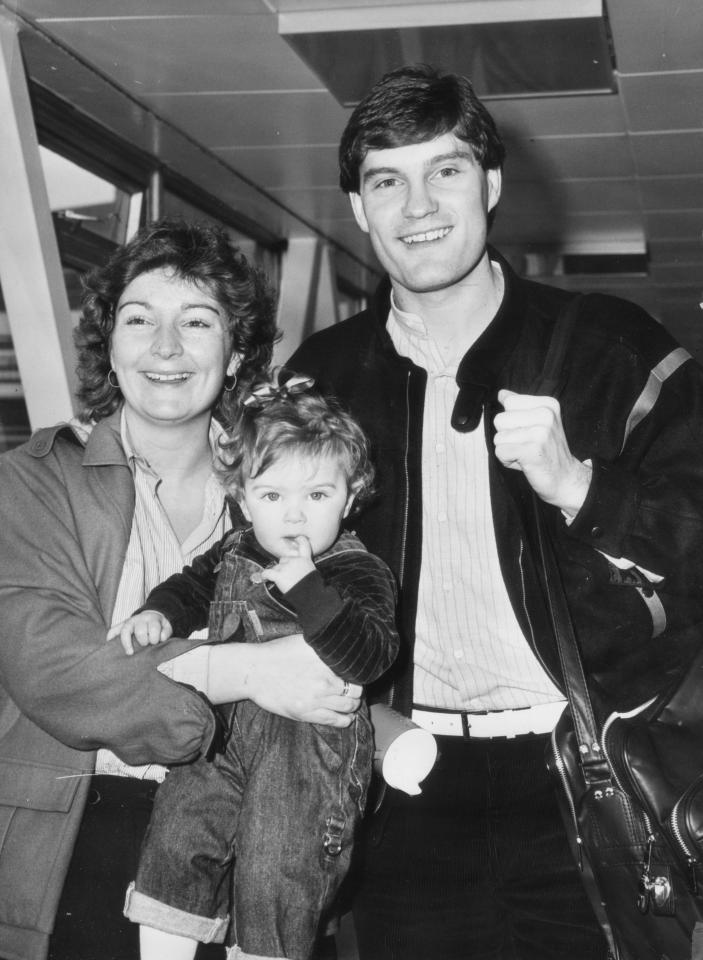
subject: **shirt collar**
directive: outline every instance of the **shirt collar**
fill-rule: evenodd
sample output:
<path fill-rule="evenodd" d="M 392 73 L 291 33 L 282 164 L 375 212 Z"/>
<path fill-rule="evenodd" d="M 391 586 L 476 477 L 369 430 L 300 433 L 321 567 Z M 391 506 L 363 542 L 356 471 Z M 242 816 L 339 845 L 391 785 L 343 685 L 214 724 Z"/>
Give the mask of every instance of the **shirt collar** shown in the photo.
<path fill-rule="evenodd" d="M 391 289 L 390 302 L 390 311 L 394 320 L 407 336 L 425 340 L 429 337 L 425 323 L 420 315 L 403 310 L 397 305 L 393 291 Z"/>

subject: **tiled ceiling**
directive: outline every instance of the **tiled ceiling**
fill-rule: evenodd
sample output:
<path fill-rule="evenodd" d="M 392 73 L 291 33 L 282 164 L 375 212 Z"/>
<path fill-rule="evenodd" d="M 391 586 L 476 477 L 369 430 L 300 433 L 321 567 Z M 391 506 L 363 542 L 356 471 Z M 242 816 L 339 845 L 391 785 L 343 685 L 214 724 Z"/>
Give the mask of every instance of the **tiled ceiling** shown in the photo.
<path fill-rule="evenodd" d="M 311 16 L 327 23 L 346 18 L 366 28 L 460 21 L 478 11 L 483 22 L 499 21 L 518 8 L 527 20 L 550 0 L 457 0 L 379 4 L 370 0 L 0 0 L 0 8 L 22 18 L 24 55 L 32 76 L 120 134 L 129 131 L 130 138 L 281 237 L 317 230 L 334 243 L 341 268 L 367 281 L 371 275 L 359 265 L 376 263 L 337 186 L 336 147 L 348 113 L 279 33 L 279 17 Z M 703 3 L 699 0 L 607 0 L 615 63 L 616 93 L 493 99 L 489 105 L 508 143 L 503 197 L 491 239 L 520 267 L 526 264 L 537 277 L 559 269 L 559 253 L 626 253 L 645 243 L 650 262 L 648 276 L 587 275 L 549 277 L 550 282 L 586 289 L 605 289 L 638 301 L 671 328 L 686 346 L 703 356 L 703 64 Z M 589 0 L 552 0 L 551 5 L 572 15 Z M 137 104 L 147 106 L 148 113 L 135 120 Z"/>

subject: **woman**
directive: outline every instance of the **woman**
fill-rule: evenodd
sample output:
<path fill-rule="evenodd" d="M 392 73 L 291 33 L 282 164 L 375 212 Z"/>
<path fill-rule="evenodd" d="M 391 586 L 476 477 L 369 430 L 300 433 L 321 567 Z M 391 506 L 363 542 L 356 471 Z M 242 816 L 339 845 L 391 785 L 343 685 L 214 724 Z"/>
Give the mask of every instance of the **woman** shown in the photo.
<path fill-rule="evenodd" d="M 3 636 L 0 645 L 0 914 L 0 956 L 36 960 L 134 960 L 138 955 L 136 928 L 121 917 L 123 892 L 131 878 L 162 765 L 186 762 L 217 749 L 221 732 L 212 704 L 247 698 L 268 710 L 299 720 L 346 725 L 359 699 L 342 695 L 344 686 L 298 637 L 257 645 L 202 646 L 201 636 L 125 658 L 119 643 L 105 643 L 105 629 L 139 606 L 151 588 L 220 538 L 234 521 L 211 469 L 220 429 L 212 411 L 236 404 L 236 384 L 261 372 L 269 364 L 275 331 L 271 299 L 261 278 L 231 246 L 225 234 L 211 227 L 163 221 L 144 229 L 88 280 L 78 332 L 81 420 L 40 431 L 24 446 L 0 458 L 0 608 Z"/>

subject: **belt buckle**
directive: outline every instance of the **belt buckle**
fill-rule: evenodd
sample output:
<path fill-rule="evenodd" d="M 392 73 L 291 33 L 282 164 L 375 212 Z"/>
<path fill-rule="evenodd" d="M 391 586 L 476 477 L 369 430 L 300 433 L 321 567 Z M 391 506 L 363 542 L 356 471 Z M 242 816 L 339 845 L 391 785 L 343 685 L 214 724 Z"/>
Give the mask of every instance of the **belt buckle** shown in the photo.
<path fill-rule="evenodd" d="M 508 740 L 516 738 L 518 732 L 500 733 L 487 732 L 483 734 L 471 734 L 471 717 L 479 717 L 484 718 L 495 717 L 498 724 L 505 724 L 515 715 L 522 712 L 518 709 L 506 708 L 505 710 L 487 711 L 483 711 L 475 713 L 462 713 L 462 726 L 465 738 L 470 739 Z"/>

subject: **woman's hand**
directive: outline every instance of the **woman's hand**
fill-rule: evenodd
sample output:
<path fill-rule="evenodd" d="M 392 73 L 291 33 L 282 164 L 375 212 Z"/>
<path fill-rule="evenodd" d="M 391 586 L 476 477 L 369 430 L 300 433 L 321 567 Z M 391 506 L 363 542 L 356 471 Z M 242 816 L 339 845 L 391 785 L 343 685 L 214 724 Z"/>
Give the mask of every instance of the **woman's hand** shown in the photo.
<path fill-rule="evenodd" d="M 355 684 L 347 684 L 332 672 L 305 641 L 302 635 L 298 634 L 258 644 L 224 644 L 211 646 L 207 693 L 212 701 L 218 703 L 244 699 L 250 699 L 263 709 L 297 721 L 319 723 L 339 727 L 349 726 L 360 703 L 362 688 Z"/>

